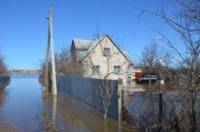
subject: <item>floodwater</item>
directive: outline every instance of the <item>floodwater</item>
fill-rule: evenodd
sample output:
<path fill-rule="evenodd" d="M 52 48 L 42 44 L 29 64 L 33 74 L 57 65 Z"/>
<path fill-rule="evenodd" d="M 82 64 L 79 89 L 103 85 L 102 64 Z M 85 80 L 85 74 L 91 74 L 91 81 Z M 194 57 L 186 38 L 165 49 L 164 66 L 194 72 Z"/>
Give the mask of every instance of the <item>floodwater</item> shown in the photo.
<path fill-rule="evenodd" d="M 18 131 L 23 132 L 48 132 L 52 132 L 56 131 L 61 132 L 101 132 L 134 131 L 131 127 L 124 123 L 120 123 L 116 120 L 110 118 L 106 119 L 103 118 L 103 114 L 97 111 L 85 104 L 77 100 L 71 96 L 65 93 L 61 94 L 56 98 L 49 95 L 46 99 L 42 98 L 42 88 L 38 81 L 38 75 L 13 75 L 11 78 L 11 82 L 9 86 L 5 90 L 0 93 L 0 131 L 7 132 L 5 131 L 12 132 Z"/>

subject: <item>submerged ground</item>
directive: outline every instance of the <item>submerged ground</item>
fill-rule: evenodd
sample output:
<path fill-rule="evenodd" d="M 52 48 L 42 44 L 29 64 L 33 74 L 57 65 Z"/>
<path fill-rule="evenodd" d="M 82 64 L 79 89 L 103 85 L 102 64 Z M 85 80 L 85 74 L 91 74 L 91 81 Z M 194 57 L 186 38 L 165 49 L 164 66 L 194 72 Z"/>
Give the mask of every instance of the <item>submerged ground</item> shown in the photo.
<path fill-rule="evenodd" d="M 85 132 L 92 131 L 99 132 L 106 131 L 112 132 L 121 131 L 132 131 L 131 128 L 126 125 L 119 125 L 117 121 L 109 118 L 105 120 L 102 114 L 91 108 L 87 105 L 77 100 L 71 96 L 66 94 L 60 98 L 59 96 L 55 99 L 50 96 L 44 100 L 42 97 L 42 88 L 38 81 L 38 75 L 15 75 L 11 77 L 11 82 L 9 86 L 5 90 L 0 93 L 0 130 L 3 131 L 36 131 L 68 131 Z"/>

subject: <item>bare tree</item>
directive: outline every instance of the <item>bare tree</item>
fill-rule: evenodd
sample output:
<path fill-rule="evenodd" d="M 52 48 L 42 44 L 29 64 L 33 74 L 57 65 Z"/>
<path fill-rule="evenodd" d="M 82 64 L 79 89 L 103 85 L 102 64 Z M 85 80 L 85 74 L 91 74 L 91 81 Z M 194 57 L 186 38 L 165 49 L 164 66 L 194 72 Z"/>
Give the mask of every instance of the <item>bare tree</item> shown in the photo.
<path fill-rule="evenodd" d="M 72 70 L 71 58 L 70 53 L 68 48 L 62 48 L 62 50 L 61 51 L 56 53 L 55 57 L 56 65 L 56 71 L 59 75 L 63 75 L 70 76 L 72 73 L 71 68 Z M 45 62 L 41 62 L 40 66 L 41 68 L 41 72 L 40 79 L 39 79 L 41 84 L 45 85 L 44 81 L 45 79 L 45 71 L 46 73 L 45 69 L 48 70 L 49 74 L 47 75 L 51 75 L 50 73 L 50 71 L 51 73 L 50 68 L 46 69 L 46 65 Z M 51 76 L 47 77 L 50 78 L 50 77 Z M 51 79 L 46 79 L 49 80 Z M 51 66 L 50 64 L 49 66 Z M 50 81 L 49 83 L 51 83 Z"/>
<path fill-rule="evenodd" d="M 56 53 L 56 68 L 58 69 L 56 69 L 58 74 L 67 75 L 71 75 L 71 63 L 70 50 L 68 48 L 64 48 L 60 51 L 62 52 Z"/>
<path fill-rule="evenodd" d="M 162 49 L 165 49 L 158 45 L 159 44 L 158 40 L 153 40 L 149 45 L 145 46 L 144 50 L 142 51 L 140 60 L 139 61 L 139 68 L 140 66 L 143 70 L 145 74 L 153 74 L 158 76 L 158 77 L 163 79 L 166 78 L 169 71 L 169 66 L 171 62 L 171 55 L 169 51 L 165 50 Z M 151 81 L 149 81 L 150 87 L 151 85 Z"/>
<path fill-rule="evenodd" d="M 172 6 L 176 5 L 179 6 L 175 8 L 175 16 L 169 15 L 162 9 L 159 11 L 140 10 L 141 14 L 146 13 L 153 15 L 160 18 L 164 22 L 173 30 L 175 31 L 176 35 L 180 35 L 180 40 L 182 47 L 185 47 L 185 51 L 181 52 L 176 46 L 177 43 L 170 39 L 169 36 L 164 33 L 157 30 L 159 29 L 151 28 L 162 36 L 162 41 L 177 54 L 179 58 L 177 62 L 179 65 L 175 68 L 174 72 L 177 78 L 181 78 L 181 82 L 183 83 L 182 88 L 187 88 L 187 90 L 183 89 L 184 91 L 179 90 L 178 93 L 174 92 L 170 93 L 166 92 L 160 94 L 166 94 L 167 100 L 171 99 L 173 103 L 174 101 L 179 99 L 181 104 L 181 105 L 174 104 L 173 109 L 165 120 L 163 117 L 162 120 L 155 124 L 150 124 L 153 122 L 145 118 L 145 122 L 142 126 L 147 129 L 156 126 L 160 129 L 160 126 L 162 126 L 162 129 L 169 131 L 189 131 L 194 132 L 199 130 L 199 112 L 199 102 L 198 104 L 199 93 L 198 89 L 200 84 L 200 78 L 199 80 L 200 70 L 199 66 L 200 62 L 200 38 L 199 40 L 200 34 L 200 0 L 171 0 L 174 2 Z M 170 96 L 174 94 L 178 94 L 173 98 Z M 167 107 L 161 111 L 167 110 Z M 165 125 L 162 124 L 165 123 Z"/>
<path fill-rule="evenodd" d="M 4 59 L 0 54 L 0 75 L 3 76 L 8 76 L 8 72 L 7 67 L 5 63 Z"/>
<path fill-rule="evenodd" d="M 163 33 L 158 31 L 158 29 L 153 29 L 157 32 L 163 37 L 163 42 L 169 47 L 175 51 L 179 57 L 179 62 L 180 67 L 186 69 L 184 74 L 190 82 L 187 86 L 191 87 L 189 88 L 194 88 L 198 86 L 200 81 L 199 79 L 199 75 L 200 67 L 199 68 L 200 60 L 200 38 L 199 40 L 200 34 L 200 1 L 196 0 L 174 0 L 172 1 L 176 4 L 173 4 L 178 6 L 177 10 L 175 12 L 175 16 L 173 17 L 169 17 L 166 12 L 162 8 L 161 10 L 156 12 L 147 10 L 140 10 L 141 14 L 146 13 L 148 13 L 158 17 L 166 23 L 173 30 L 181 37 L 180 41 L 183 46 L 185 46 L 186 50 L 185 52 L 181 52 L 177 47 L 176 49 L 176 43 L 169 39 L 168 36 Z"/>

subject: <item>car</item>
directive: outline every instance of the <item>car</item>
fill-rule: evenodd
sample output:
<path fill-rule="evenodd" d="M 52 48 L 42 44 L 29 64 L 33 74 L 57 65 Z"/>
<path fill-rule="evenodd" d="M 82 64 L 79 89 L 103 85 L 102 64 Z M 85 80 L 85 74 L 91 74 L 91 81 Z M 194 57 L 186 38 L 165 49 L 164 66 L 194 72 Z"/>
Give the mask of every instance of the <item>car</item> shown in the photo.
<path fill-rule="evenodd" d="M 142 83 L 151 81 L 152 82 L 156 82 L 158 79 L 157 75 L 153 75 L 147 74 L 145 75 L 137 80 L 139 81 L 137 82 Z"/>

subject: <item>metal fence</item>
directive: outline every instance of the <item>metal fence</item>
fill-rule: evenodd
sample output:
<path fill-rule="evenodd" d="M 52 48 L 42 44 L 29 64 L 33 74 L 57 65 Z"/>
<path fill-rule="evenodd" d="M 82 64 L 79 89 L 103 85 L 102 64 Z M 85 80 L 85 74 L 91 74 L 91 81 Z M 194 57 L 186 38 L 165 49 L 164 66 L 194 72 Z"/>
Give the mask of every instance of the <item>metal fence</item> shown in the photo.
<path fill-rule="evenodd" d="M 177 130 L 184 131 L 195 131 L 200 130 L 200 92 L 196 90 L 192 91 L 178 91 L 156 92 L 151 92 L 135 93 L 131 99 L 127 108 L 129 112 L 129 118 L 132 118 L 133 123 L 137 125 L 139 127 L 140 131 L 143 131 L 148 129 L 149 132 L 153 131 L 157 131 L 162 129 L 162 131 L 179 131 Z"/>
<path fill-rule="evenodd" d="M 103 102 L 104 100 L 102 94 L 100 93 L 106 89 L 104 88 L 109 88 L 109 91 L 107 92 L 112 92 L 112 96 L 111 96 L 109 104 L 108 109 L 107 115 L 110 117 L 117 119 L 118 119 L 118 113 L 119 115 L 118 108 L 118 81 L 114 80 L 107 80 L 95 79 L 79 77 L 74 77 L 58 76 L 57 79 L 58 87 L 58 91 L 61 92 L 65 92 L 71 95 L 77 99 L 85 103 L 101 112 L 104 112 L 104 106 Z"/>

